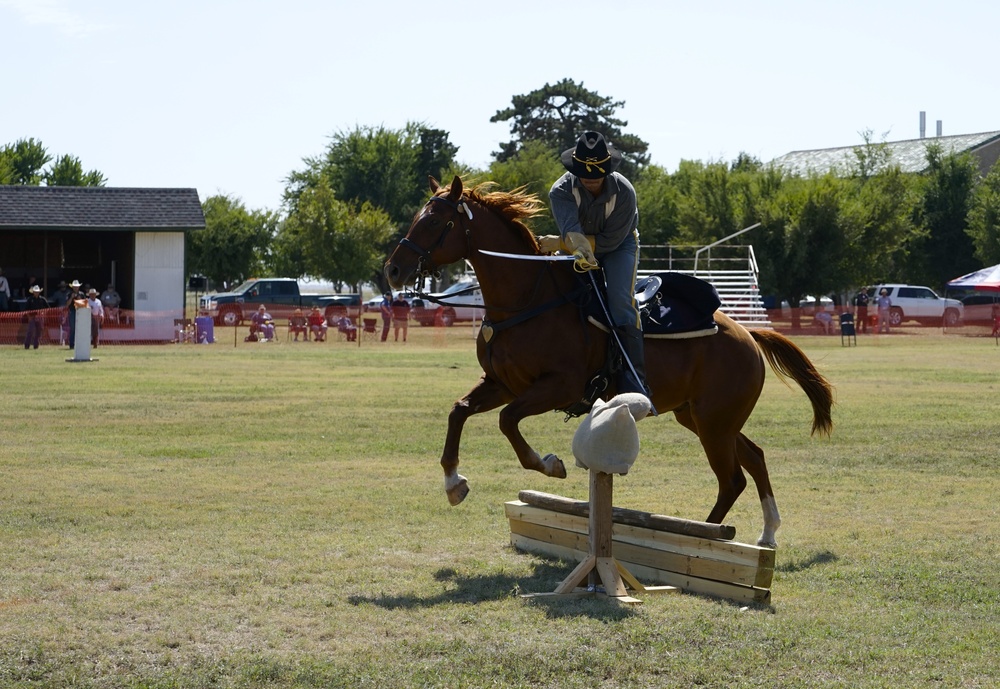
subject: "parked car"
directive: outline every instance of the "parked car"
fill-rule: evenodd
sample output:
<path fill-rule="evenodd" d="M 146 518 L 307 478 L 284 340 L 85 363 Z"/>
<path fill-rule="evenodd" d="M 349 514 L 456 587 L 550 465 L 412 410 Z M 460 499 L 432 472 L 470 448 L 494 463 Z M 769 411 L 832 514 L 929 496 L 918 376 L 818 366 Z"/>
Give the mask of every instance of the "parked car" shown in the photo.
<path fill-rule="evenodd" d="M 1000 308 L 1000 293 L 991 293 L 987 294 L 974 294 L 966 296 L 961 299 L 964 309 L 963 321 L 965 324 L 988 325 L 992 327 L 994 320 L 993 312 L 995 304 Z"/>
<path fill-rule="evenodd" d="M 830 297 L 824 296 L 817 298 L 810 295 L 805 295 L 799 302 L 799 307 L 803 315 L 811 315 L 818 311 L 834 311 L 835 306 L 833 301 Z M 782 300 L 781 305 L 782 311 L 787 315 L 790 311 L 790 306 L 788 300 Z"/>
<path fill-rule="evenodd" d="M 830 297 L 822 296 L 818 298 L 807 294 L 799 303 L 799 306 L 805 314 L 813 314 L 819 311 L 827 311 L 832 312 L 835 308 L 834 302 Z"/>
<path fill-rule="evenodd" d="M 274 319 L 288 319 L 298 307 L 306 310 L 318 305 L 330 324 L 343 315 L 355 316 L 360 311 L 361 301 L 359 294 L 322 294 L 301 292 L 297 280 L 292 278 L 251 278 L 229 292 L 207 294 L 199 298 L 199 312 L 212 317 L 217 325 L 238 326 L 257 310 L 258 305 L 263 304 Z"/>
<path fill-rule="evenodd" d="M 424 326 L 442 325 L 451 326 L 457 321 L 469 321 L 483 319 L 485 312 L 483 298 L 477 282 L 463 281 L 454 284 L 443 292 L 429 295 L 441 300 L 446 304 L 440 304 L 417 296 L 411 302 L 411 317 Z"/>
<path fill-rule="evenodd" d="M 366 312 L 379 312 L 382 299 L 382 296 L 376 296 L 364 302 L 363 309 Z M 412 305 L 414 299 L 419 298 L 417 293 L 412 291 L 405 291 L 395 294 L 402 294 L 405 300 Z"/>
<path fill-rule="evenodd" d="M 964 309 L 963 303 L 955 299 L 941 297 L 929 287 L 903 284 L 880 284 L 868 288 L 872 300 L 868 311 L 873 314 L 877 308 L 875 303 L 882 289 L 886 289 L 892 303 L 889 320 L 892 327 L 896 327 L 906 321 L 912 320 L 924 325 L 951 327 L 957 326 L 963 317 Z"/>

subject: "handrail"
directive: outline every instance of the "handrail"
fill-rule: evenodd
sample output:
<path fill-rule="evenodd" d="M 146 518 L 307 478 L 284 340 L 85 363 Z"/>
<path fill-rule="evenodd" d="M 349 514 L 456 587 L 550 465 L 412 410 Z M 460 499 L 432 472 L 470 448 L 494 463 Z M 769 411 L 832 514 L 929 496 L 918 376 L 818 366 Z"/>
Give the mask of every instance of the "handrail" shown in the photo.
<path fill-rule="evenodd" d="M 701 253 L 725 242 L 760 226 L 760 222 L 736 232 L 699 249 L 695 252 L 694 263 L 694 272 L 697 277 L 698 265 L 698 258 Z"/>

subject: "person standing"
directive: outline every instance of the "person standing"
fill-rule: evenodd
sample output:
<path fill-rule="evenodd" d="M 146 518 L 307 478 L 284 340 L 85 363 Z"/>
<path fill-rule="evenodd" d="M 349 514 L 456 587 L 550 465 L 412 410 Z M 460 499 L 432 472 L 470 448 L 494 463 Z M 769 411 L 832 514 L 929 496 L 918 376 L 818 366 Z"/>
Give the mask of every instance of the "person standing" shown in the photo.
<path fill-rule="evenodd" d="M 878 332 L 880 333 L 884 331 L 887 335 L 890 331 L 890 315 L 892 303 L 891 299 L 886 288 L 882 288 L 876 301 L 878 317 Z"/>
<path fill-rule="evenodd" d="M 70 291 L 66 308 L 66 316 L 68 324 L 68 340 L 69 348 L 74 350 L 75 344 L 75 339 L 77 308 L 76 302 L 86 299 L 85 295 L 80 291 L 81 284 L 78 280 L 74 280 L 69 285 Z"/>
<path fill-rule="evenodd" d="M 383 322 L 383 326 L 381 336 L 381 341 L 386 343 L 392 318 L 391 293 L 385 292 L 380 305 L 380 312 Z"/>
<path fill-rule="evenodd" d="M 4 276 L 2 268 L 0 268 L 0 311 L 8 311 L 9 300 L 11 299 L 11 293 L 8 279 Z"/>
<path fill-rule="evenodd" d="M 858 331 L 862 333 L 867 333 L 868 321 L 868 315 L 869 297 L 867 287 L 863 287 L 856 296 L 854 303 L 856 310 L 855 320 L 858 327 Z"/>
<path fill-rule="evenodd" d="M 563 246 L 580 257 L 579 265 L 587 270 L 603 266 L 609 312 L 626 357 L 631 361 L 633 372 L 624 362 L 617 381 L 617 392 L 638 392 L 648 397 L 650 393 L 646 383 L 643 335 L 634 296 L 639 252 L 638 216 L 636 192 L 627 178 L 615 171 L 622 159 L 621 153 L 599 132 L 587 131 L 581 135 L 575 147 L 562 152 L 560 159 L 567 171 L 552 186 L 549 193 L 550 204 L 560 235 L 539 238 L 542 251 L 551 252 Z"/>
<path fill-rule="evenodd" d="M 65 281 L 60 281 L 56 290 L 49 296 L 49 302 L 52 307 L 65 307 L 70 298 L 70 291 Z"/>
<path fill-rule="evenodd" d="M 394 337 L 395 341 L 399 340 L 400 329 L 402 331 L 404 344 L 407 340 L 408 325 L 410 310 L 410 305 L 403 296 L 403 293 L 398 293 L 396 297 L 391 303 L 392 319 L 394 330 Z"/>
<path fill-rule="evenodd" d="M 28 321 L 24 347 L 26 350 L 33 346 L 34 349 L 38 349 L 40 337 L 44 323 L 44 310 L 49 307 L 47 300 L 41 296 L 41 287 L 36 284 L 29 288 L 29 295 L 27 299 L 26 308 Z"/>
<path fill-rule="evenodd" d="M 87 301 L 91 315 L 91 340 L 92 348 L 98 347 L 100 329 L 105 314 L 103 306 L 96 289 L 91 288 L 88 292 Z"/>

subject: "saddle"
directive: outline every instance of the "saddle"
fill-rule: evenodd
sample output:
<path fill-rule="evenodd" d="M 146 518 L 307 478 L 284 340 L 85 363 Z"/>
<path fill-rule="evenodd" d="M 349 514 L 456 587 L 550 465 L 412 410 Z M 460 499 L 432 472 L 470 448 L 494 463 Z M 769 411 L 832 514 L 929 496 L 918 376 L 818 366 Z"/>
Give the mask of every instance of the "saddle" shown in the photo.
<path fill-rule="evenodd" d="M 721 305 L 721 300 L 715 287 L 710 283 L 685 274 L 670 272 L 664 272 L 642 277 L 636 282 L 635 299 L 639 310 L 641 327 L 645 336 L 689 337 L 712 334 L 717 330 L 713 315 Z M 588 319 L 604 329 L 610 329 L 604 310 L 595 302 L 588 305 Z"/>
<path fill-rule="evenodd" d="M 645 337 L 686 338 L 715 334 L 718 330 L 713 316 L 722 303 L 717 291 L 711 283 L 681 273 L 665 272 L 644 277 L 637 281 L 635 299 L 639 310 L 641 326 Z M 561 411 L 566 415 L 564 421 L 589 413 L 594 403 L 608 388 L 613 377 L 623 367 L 622 352 L 615 346 L 609 346 L 605 364 L 588 382 L 580 400 Z M 608 322 L 605 309 L 595 300 L 590 300 L 586 306 L 588 321 L 610 332 L 612 326 Z M 604 281 L 597 281 L 600 289 Z"/>

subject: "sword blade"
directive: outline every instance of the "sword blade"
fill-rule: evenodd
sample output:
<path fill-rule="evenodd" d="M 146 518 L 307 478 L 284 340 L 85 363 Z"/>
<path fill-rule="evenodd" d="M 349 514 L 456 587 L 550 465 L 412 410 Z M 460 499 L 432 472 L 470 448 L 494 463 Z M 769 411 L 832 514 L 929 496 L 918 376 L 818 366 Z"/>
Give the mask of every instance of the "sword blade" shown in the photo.
<path fill-rule="evenodd" d="M 491 256 L 514 259 L 521 260 L 546 261 L 557 261 L 576 260 L 576 257 L 572 255 L 529 255 L 508 253 L 479 249 L 480 253 Z"/>

